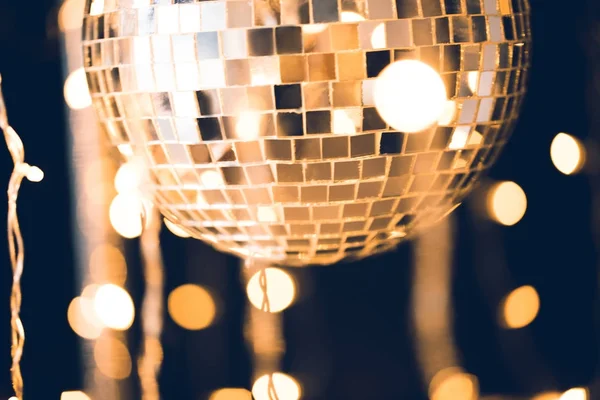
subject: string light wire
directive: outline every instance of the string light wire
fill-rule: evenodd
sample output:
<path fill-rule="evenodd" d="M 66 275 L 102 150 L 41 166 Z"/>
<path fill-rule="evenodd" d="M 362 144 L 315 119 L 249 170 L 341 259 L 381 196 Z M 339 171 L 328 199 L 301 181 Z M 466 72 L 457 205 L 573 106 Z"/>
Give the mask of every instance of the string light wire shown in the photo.
<path fill-rule="evenodd" d="M 9 124 L 2 88 L 2 77 L 0 74 L 0 128 L 3 132 L 7 147 L 13 160 L 14 167 L 8 184 L 8 207 L 7 222 L 8 244 L 13 276 L 10 300 L 11 316 L 11 339 L 12 343 L 11 354 L 12 359 L 11 374 L 14 391 L 17 399 L 22 400 L 24 384 L 20 364 L 24 349 L 25 341 L 25 330 L 20 315 L 22 301 L 21 280 L 24 269 L 24 242 L 20 228 L 17 211 L 17 203 L 20 187 L 24 177 L 33 182 L 40 182 L 43 178 L 43 173 L 39 168 L 25 163 L 24 146 L 18 134 Z"/>

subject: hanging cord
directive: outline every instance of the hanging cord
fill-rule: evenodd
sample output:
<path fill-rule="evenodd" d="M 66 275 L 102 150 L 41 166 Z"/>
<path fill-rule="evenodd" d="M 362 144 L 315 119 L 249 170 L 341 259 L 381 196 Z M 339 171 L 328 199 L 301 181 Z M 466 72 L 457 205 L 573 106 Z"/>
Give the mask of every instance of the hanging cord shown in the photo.
<path fill-rule="evenodd" d="M 160 340 L 163 327 L 163 305 L 163 290 L 164 282 L 162 256 L 160 245 L 160 219 L 155 209 L 149 210 L 142 206 L 142 225 L 144 229 L 140 242 L 142 258 L 144 268 L 145 288 L 145 294 L 142 307 L 143 347 L 143 352 L 138 361 L 138 371 L 142 392 L 142 400 L 160 400 L 158 377 L 163 358 L 163 353 Z"/>
<path fill-rule="evenodd" d="M 2 89 L 2 78 L 0 74 L 0 128 L 3 132 L 6 143 L 14 164 L 8 187 L 8 207 L 7 222 L 8 244 L 13 274 L 13 281 L 10 300 L 11 316 L 11 336 L 12 344 L 11 355 L 12 359 L 11 374 L 14 391 L 17 399 L 23 400 L 23 379 L 20 364 L 23 353 L 25 341 L 25 330 L 20 315 L 22 301 L 21 282 L 24 266 L 24 245 L 17 214 L 17 201 L 21 182 L 25 177 L 32 182 L 40 182 L 43 178 L 43 173 L 38 167 L 32 166 L 24 162 L 24 149 L 23 144 L 18 134 L 9 124 Z"/>

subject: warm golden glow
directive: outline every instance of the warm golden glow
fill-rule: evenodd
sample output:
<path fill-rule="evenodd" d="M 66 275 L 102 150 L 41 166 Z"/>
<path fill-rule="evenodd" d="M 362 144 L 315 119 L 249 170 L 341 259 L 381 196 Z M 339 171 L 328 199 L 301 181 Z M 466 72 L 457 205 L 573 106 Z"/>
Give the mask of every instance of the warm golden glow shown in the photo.
<path fill-rule="evenodd" d="M 210 400 L 252 400 L 252 396 L 251 392 L 245 389 L 241 388 L 224 388 L 213 392 L 209 399 Z"/>
<path fill-rule="evenodd" d="M 449 125 L 453 123 L 455 118 L 457 109 L 456 102 L 453 100 L 448 100 L 445 105 L 444 110 L 441 116 L 438 121 L 438 124 L 443 126 L 445 125 Z"/>
<path fill-rule="evenodd" d="M 546 393 L 541 393 L 533 397 L 532 400 L 559 400 L 561 396 L 561 393 L 555 392 L 544 392 Z"/>
<path fill-rule="evenodd" d="M 589 395 L 587 389 L 583 388 L 574 388 L 569 390 L 562 394 L 562 395 L 559 400 L 587 400 L 589 399 Z"/>
<path fill-rule="evenodd" d="M 90 273 L 94 282 L 99 283 L 112 283 L 121 286 L 125 284 L 127 277 L 127 269 L 125 257 L 119 249 L 111 245 L 104 244 L 97 247 L 92 253 L 90 257 Z"/>
<path fill-rule="evenodd" d="M 260 115 L 254 112 L 242 112 L 236 124 L 236 133 L 237 137 L 246 140 L 250 140 L 258 138 L 260 135 Z"/>
<path fill-rule="evenodd" d="M 356 133 L 357 129 L 353 121 L 345 110 L 338 109 L 333 111 L 333 133 L 338 134 L 352 134 Z"/>
<path fill-rule="evenodd" d="M 165 225 L 170 232 L 176 236 L 183 238 L 189 238 L 192 236 L 186 232 L 178 225 L 165 218 L 164 217 L 164 221 Z"/>
<path fill-rule="evenodd" d="M 200 330 L 209 327 L 214 321 L 216 314 L 216 306 L 212 296 L 207 290 L 197 285 L 187 284 L 177 288 L 169 295 L 168 302 L 168 310 L 171 317 L 177 324 L 185 329 L 192 330 Z"/>
<path fill-rule="evenodd" d="M 92 299 L 83 296 L 81 297 L 77 297 L 70 302 L 67 313 L 68 321 L 71 328 L 77 335 L 85 339 L 93 340 L 99 338 L 103 329 L 103 325 L 97 316 L 94 308 Z"/>
<path fill-rule="evenodd" d="M 116 191 L 121 194 L 125 194 L 130 193 L 135 194 L 139 193 L 142 184 L 143 174 L 141 165 L 138 162 L 130 161 L 123 164 L 116 173 L 114 183 Z"/>
<path fill-rule="evenodd" d="M 479 71 L 469 71 L 467 75 L 467 81 L 468 85 L 471 90 L 472 93 L 477 93 L 477 91 L 479 87 L 479 79 L 480 75 Z"/>
<path fill-rule="evenodd" d="M 207 170 L 201 173 L 200 179 L 205 188 L 216 188 L 224 185 L 223 179 L 219 173 L 213 170 Z"/>
<path fill-rule="evenodd" d="M 115 330 L 126 330 L 132 325 L 135 315 L 135 307 L 129 293 L 119 286 L 111 284 L 107 284 L 99 287 L 94 298 L 94 306 L 96 313 L 104 325 Z"/>
<path fill-rule="evenodd" d="M 351 11 L 343 11 L 341 14 L 341 22 L 358 22 L 366 20 L 363 16 L 355 12 Z"/>
<path fill-rule="evenodd" d="M 81 28 L 82 24 L 85 4 L 85 0 L 66 0 L 62 5 L 59 11 L 58 19 L 60 31 L 68 31 Z"/>
<path fill-rule="evenodd" d="M 585 148 L 578 139 L 570 135 L 563 133 L 559 133 L 553 140 L 551 146 L 551 158 L 554 165 L 560 172 L 566 175 L 570 175 L 580 171 L 585 162 Z"/>
<path fill-rule="evenodd" d="M 40 168 L 35 166 L 32 166 L 28 168 L 26 176 L 29 181 L 32 182 L 36 183 L 41 182 L 44 178 L 44 173 Z"/>
<path fill-rule="evenodd" d="M 371 44 L 375 49 L 379 49 L 387 47 L 386 44 L 387 43 L 386 38 L 386 33 L 385 24 L 381 23 L 372 31 L 371 36 Z"/>
<path fill-rule="evenodd" d="M 479 396 L 479 388 L 477 379 L 475 376 L 465 373 L 461 368 L 448 368 L 437 373 L 431 381 L 429 392 L 431 400 L 454 400 L 458 399 L 465 400 L 476 400 Z"/>
<path fill-rule="evenodd" d="M 68 392 L 62 392 L 60 400 L 91 400 L 90 397 L 83 392 L 79 391 L 72 391 Z"/>
<path fill-rule="evenodd" d="M 64 87 L 64 95 L 66 103 L 71 109 L 80 110 L 91 106 L 92 102 L 86 78 L 85 72 L 83 68 L 80 68 L 70 73 L 65 82 Z"/>
<path fill-rule="evenodd" d="M 257 212 L 257 217 L 259 222 L 276 222 L 278 221 L 277 214 L 274 208 L 269 206 L 265 206 L 261 207 L 258 207 Z"/>
<path fill-rule="evenodd" d="M 527 198 L 525 193 L 519 185 L 513 182 L 502 182 L 491 189 L 488 194 L 488 208 L 490 216 L 497 222 L 503 225 L 510 226 L 517 224 L 524 217 L 527 207 Z"/>
<path fill-rule="evenodd" d="M 140 197 L 134 194 L 118 194 L 111 203 L 109 211 L 110 221 L 113 228 L 117 233 L 125 238 L 132 239 L 140 236 L 143 231 L 142 216 L 147 215 L 143 201 Z"/>
<path fill-rule="evenodd" d="M 290 306 L 294 300 L 296 291 L 295 283 L 289 274 L 281 269 L 277 268 L 267 268 L 265 271 L 266 275 L 267 295 L 269 306 L 269 311 L 273 313 L 281 312 Z M 264 300 L 264 291 L 261 285 L 261 273 L 259 270 L 249 281 L 247 287 L 247 295 L 252 305 L 259 309 L 262 309 Z"/>
<path fill-rule="evenodd" d="M 94 359 L 99 371 L 104 375 L 112 379 L 122 380 L 130 376 L 132 368 L 132 362 L 130 354 L 126 346 L 120 341 L 109 336 L 103 336 L 95 343 L 94 350 Z"/>
<path fill-rule="evenodd" d="M 508 295 L 503 302 L 502 307 L 502 313 L 504 325 L 508 328 L 515 329 L 523 328 L 531 323 L 536 317 L 540 308 L 540 300 L 537 291 L 531 286 L 524 286 L 514 290 Z"/>
<path fill-rule="evenodd" d="M 444 113 L 447 105 L 447 97 L 445 85 L 438 72 L 423 62 L 415 60 L 402 60 L 391 64 L 383 70 L 377 79 L 375 86 L 374 95 L 375 104 L 380 115 L 388 124 L 399 131 L 411 133 L 421 131 L 437 122 Z"/>
<path fill-rule="evenodd" d="M 297 381 L 288 375 L 281 373 L 273 373 L 273 385 L 279 400 L 296 400 L 300 399 L 301 393 L 301 388 Z M 269 400 L 273 397 L 269 395 L 269 375 L 264 375 L 257 379 L 252 388 L 252 394 L 255 400 Z"/>

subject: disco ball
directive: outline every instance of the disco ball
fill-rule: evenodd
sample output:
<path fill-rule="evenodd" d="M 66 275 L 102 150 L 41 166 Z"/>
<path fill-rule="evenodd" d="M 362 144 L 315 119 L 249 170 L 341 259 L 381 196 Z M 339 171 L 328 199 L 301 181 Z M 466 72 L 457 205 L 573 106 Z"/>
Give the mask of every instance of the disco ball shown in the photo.
<path fill-rule="evenodd" d="M 529 63 L 530 28 L 528 0 L 163 0 L 88 0 L 84 24 L 84 57 L 88 83 L 101 125 L 123 154 L 142 154 L 152 180 L 154 201 L 166 217 L 197 238 L 238 256 L 284 265 L 330 264 L 348 258 L 359 258 L 387 250 L 451 212 L 470 191 L 480 175 L 492 164 L 510 136 L 523 98 Z"/>

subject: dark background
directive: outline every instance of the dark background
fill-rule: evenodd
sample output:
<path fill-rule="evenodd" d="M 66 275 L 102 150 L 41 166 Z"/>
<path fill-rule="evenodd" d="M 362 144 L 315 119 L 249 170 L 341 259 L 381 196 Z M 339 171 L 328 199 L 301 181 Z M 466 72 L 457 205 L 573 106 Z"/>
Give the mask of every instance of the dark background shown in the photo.
<path fill-rule="evenodd" d="M 527 100 L 513 139 L 490 174 L 491 178 L 517 181 L 528 195 L 529 206 L 525 218 L 513 228 L 503 228 L 476 218 L 468 204 L 456 211 L 458 236 L 453 283 L 455 332 L 464 368 L 479 378 L 482 393 L 527 396 L 546 390 L 560 390 L 593 384 L 597 362 L 597 253 L 594 249 L 591 174 L 566 177 L 553 168 L 549 155 L 550 142 L 558 132 L 567 132 L 587 142 L 592 139 L 600 91 L 593 83 L 600 71 L 598 28 L 600 21 L 595 0 L 554 1 L 532 0 L 533 64 Z M 58 399 L 61 392 L 83 387 L 79 340 L 69 327 L 65 313 L 69 303 L 81 290 L 76 283 L 69 150 L 65 117 L 60 41 L 56 20 L 57 6 L 53 0 L 19 1 L 1 0 L 0 5 L 0 69 L 11 122 L 23 138 L 28 160 L 43 168 L 47 176 L 41 184 L 24 184 L 20 197 L 20 215 L 27 248 L 24 287 L 23 317 L 28 335 L 23 366 L 28 400 Z M 288 350 L 284 358 L 284 368 L 307 385 L 306 399 L 425 399 L 425 391 L 417 367 L 409 304 L 414 249 L 405 243 L 395 253 L 358 263 L 291 271 L 303 289 L 301 301 L 284 314 L 284 326 Z M 199 333 L 184 332 L 167 320 L 164 337 L 165 363 L 161 376 L 164 399 L 199 399 L 222 386 L 250 386 L 250 363 L 242 333 L 245 298 L 236 261 L 214 252 L 198 242 L 181 240 L 163 233 L 168 289 L 190 281 L 214 286 L 226 303 L 226 312 L 215 327 Z M 506 331 L 497 326 L 496 311 L 503 295 L 523 284 L 533 285 L 541 295 L 541 312 L 533 324 L 523 330 Z M 11 396 L 9 369 L 10 362 L 9 295 L 11 276 L 6 244 L 0 246 L 0 317 L 0 400 Z M 0 151 L 0 187 L 6 187 L 12 165 L 6 150 Z M 6 243 L 6 233 L 1 232 L 0 244 Z M 127 244 L 134 255 L 137 243 Z M 526 356 L 531 352 L 537 354 L 533 361 Z"/>

